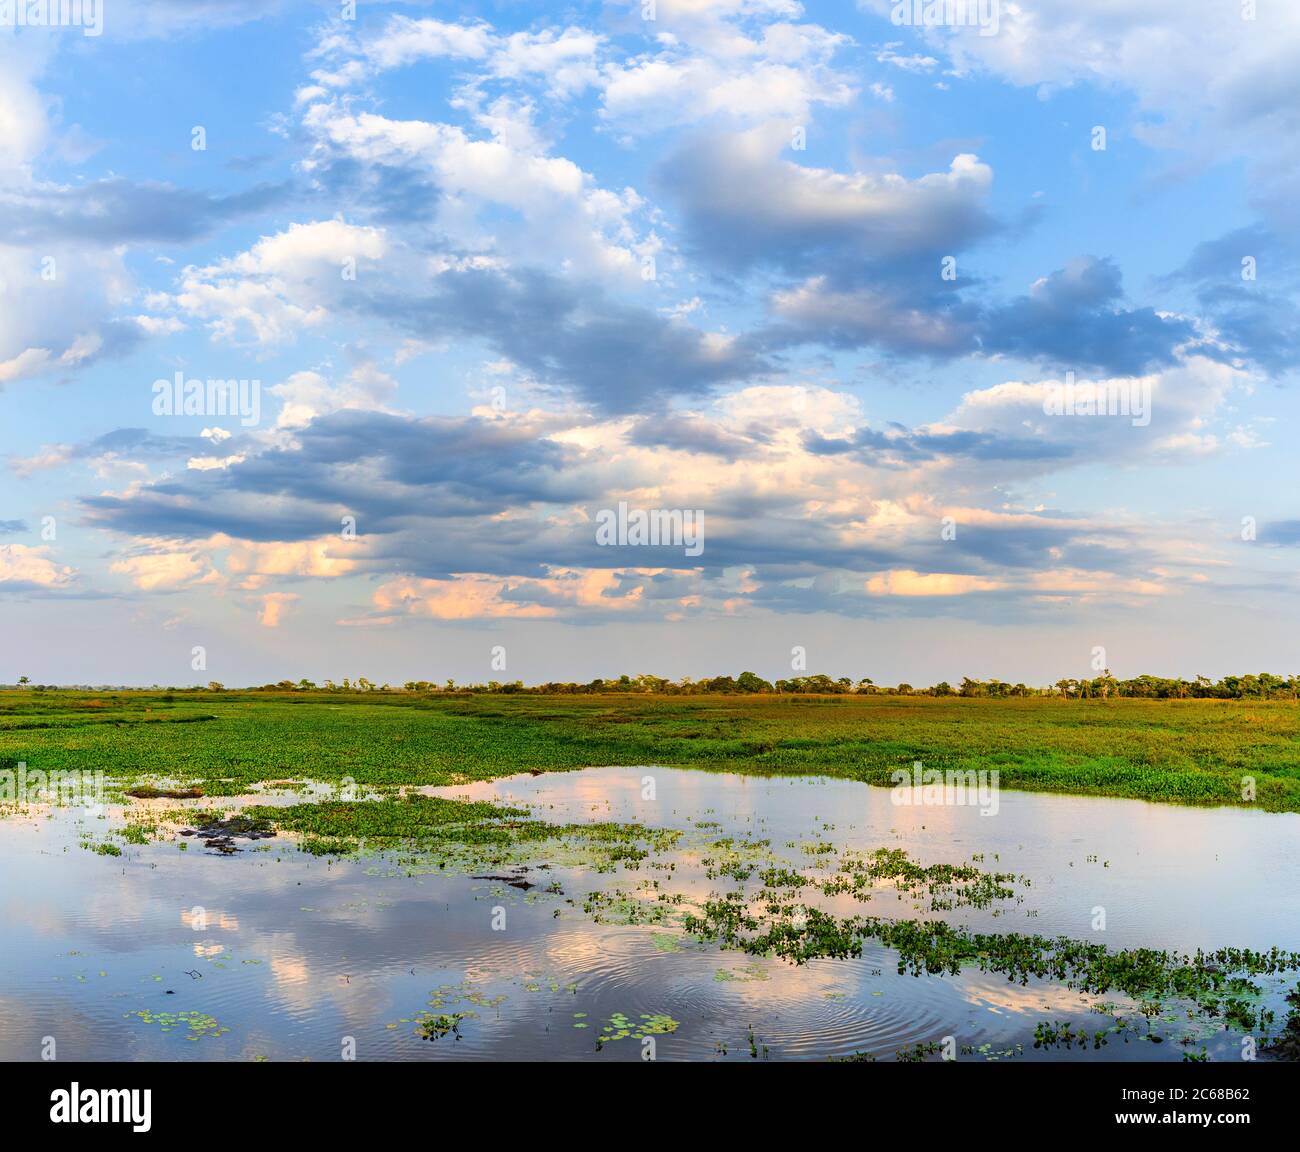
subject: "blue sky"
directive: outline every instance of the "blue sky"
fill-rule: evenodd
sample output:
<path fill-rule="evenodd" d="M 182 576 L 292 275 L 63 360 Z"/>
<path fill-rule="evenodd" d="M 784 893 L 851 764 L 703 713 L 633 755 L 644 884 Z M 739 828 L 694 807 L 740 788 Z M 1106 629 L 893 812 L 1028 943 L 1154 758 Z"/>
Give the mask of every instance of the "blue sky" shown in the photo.
<path fill-rule="evenodd" d="M 734 0 L 582 3 L 258 4 L 104 2 L 100 30 L 0 26 L 0 620 L 6 642 L 0 681 L 183 684 L 365 675 L 374 680 L 584 679 L 622 673 L 788 675 L 796 646 L 812 671 L 918 684 L 976 674 L 1038 683 L 1091 674 L 1097 648 L 1116 675 L 1294 671 L 1296 572 L 1297 132 L 1300 14 L 1264 3 L 1251 19 L 1217 0 L 1000 4 L 994 27 L 900 23 L 893 4 Z M 600 545 L 595 523 L 622 501 L 635 509 L 703 513 L 704 547 Z M 175 378 L 256 381 L 257 413 L 159 413 L 153 385 Z M 1142 417 L 1060 409 L 1065 380 L 1141 407 Z"/>

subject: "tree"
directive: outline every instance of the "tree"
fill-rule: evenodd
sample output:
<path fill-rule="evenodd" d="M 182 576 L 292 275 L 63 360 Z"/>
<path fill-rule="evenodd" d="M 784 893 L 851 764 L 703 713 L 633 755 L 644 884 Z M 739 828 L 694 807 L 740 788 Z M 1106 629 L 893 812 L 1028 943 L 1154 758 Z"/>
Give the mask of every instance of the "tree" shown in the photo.
<path fill-rule="evenodd" d="M 18 677 L 18 685 L 21 687 L 25 686 L 30 683 L 30 678 L 25 675 Z"/>
<path fill-rule="evenodd" d="M 735 684 L 738 690 L 745 693 L 760 693 L 772 691 L 772 685 L 752 672 L 744 671 L 736 678 Z"/>

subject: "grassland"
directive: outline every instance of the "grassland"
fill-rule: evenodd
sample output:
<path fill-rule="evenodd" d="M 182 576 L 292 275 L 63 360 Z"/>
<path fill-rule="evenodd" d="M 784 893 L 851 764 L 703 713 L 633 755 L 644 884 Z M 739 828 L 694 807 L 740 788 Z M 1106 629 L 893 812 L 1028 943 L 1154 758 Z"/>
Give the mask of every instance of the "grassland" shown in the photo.
<path fill-rule="evenodd" d="M 354 781 L 361 786 L 448 784 L 530 771 L 566 770 L 595 765 L 659 764 L 762 774 L 822 774 L 888 785 L 891 773 L 920 759 L 927 769 L 997 769 L 1004 788 L 1130 797 L 1194 805 L 1243 805 L 1274 811 L 1300 811 L 1300 707 L 1293 702 L 1012 699 L 848 696 L 655 698 L 634 695 L 489 697 L 389 693 L 149 692 L 12 691 L 0 693 L 0 768 L 25 760 L 31 769 L 103 771 L 112 779 L 131 782 L 160 778 L 197 783 L 210 795 L 243 793 L 251 783 L 280 780 Z M 1256 800 L 1242 800 L 1242 780 L 1255 778 Z"/>

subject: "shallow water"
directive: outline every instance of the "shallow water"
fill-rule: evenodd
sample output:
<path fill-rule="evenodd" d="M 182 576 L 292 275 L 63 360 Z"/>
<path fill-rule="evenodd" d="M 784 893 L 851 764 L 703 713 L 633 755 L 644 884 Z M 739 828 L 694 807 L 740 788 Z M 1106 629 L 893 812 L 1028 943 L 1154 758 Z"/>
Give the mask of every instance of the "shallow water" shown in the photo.
<path fill-rule="evenodd" d="M 675 924 L 598 924 L 582 907 L 586 893 L 617 890 L 660 908 L 653 896 L 676 891 L 698 898 L 735 887 L 727 877 L 709 878 L 700 859 L 721 836 L 769 840 L 771 854 L 812 876 L 824 859 L 807 848 L 829 842 L 841 851 L 901 847 L 923 864 L 965 863 L 1026 878 L 1014 897 L 989 907 L 933 912 L 926 897 L 880 888 L 866 904 L 846 895 L 823 903 L 838 913 L 947 919 L 982 931 L 1018 931 L 1186 951 L 1227 946 L 1300 949 L 1300 816 L 1229 809 L 1201 810 L 1120 800 L 1002 792 L 996 816 L 965 806 L 900 807 L 887 789 L 827 778 L 760 777 L 660 768 L 609 768 L 430 790 L 439 795 L 514 802 L 555 823 L 613 820 L 684 830 L 681 842 L 635 869 L 598 873 L 566 864 L 562 852 L 528 874 L 539 886 L 526 893 L 497 881 L 408 870 L 392 856 L 331 860 L 306 855 L 283 835 L 225 858 L 173 836 L 103 857 L 80 846 L 121 822 L 120 808 L 94 820 L 78 809 L 32 810 L 0 819 L 0 1059 L 38 1059 L 51 1036 L 61 1060 L 339 1059 L 351 1039 L 357 1059 L 641 1059 L 643 1046 L 634 1026 L 664 1015 L 677 1028 L 652 1038 L 657 1059 L 807 1059 L 866 1052 L 886 1060 L 906 1046 L 954 1037 L 970 1059 L 1080 1059 L 1079 1052 L 1033 1050 L 1033 1031 L 1039 1021 L 1070 1021 L 1093 1030 L 1110 1020 L 1088 1009 L 1095 1000 L 1059 985 L 969 971 L 956 978 L 899 976 L 894 953 L 870 943 L 859 960 L 815 960 L 801 967 L 693 942 Z M 1214 1059 L 1239 1059 L 1240 1036 L 1203 1022 L 1162 1026 L 1163 1045 L 1117 1037 L 1088 1059 L 1182 1059 L 1178 1039 L 1192 1031 Z M 466 1014 L 455 1030 L 430 1042 L 415 1031 L 418 1013 Z M 1281 1021 L 1295 975 L 1260 982 Z M 621 1013 L 633 1034 L 597 1045 Z M 1105 931 L 1092 929 L 1097 908 L 1105 909 Z"/>

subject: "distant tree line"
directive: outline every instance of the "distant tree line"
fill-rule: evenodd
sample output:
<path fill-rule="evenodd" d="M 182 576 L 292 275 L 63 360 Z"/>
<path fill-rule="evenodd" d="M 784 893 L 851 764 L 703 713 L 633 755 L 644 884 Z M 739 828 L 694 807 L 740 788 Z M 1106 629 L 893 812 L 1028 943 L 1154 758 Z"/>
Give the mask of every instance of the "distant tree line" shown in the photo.
<path fill-rule="evenodd" d="M 1223 699 L 1300 700 L 1300 676 L 1285 677 L 1267 673 L 1227 676 L 1215 681 L 1200 675 L 1191 680 L 1144 675 L 1121 681 L 1107 671 L 1092 679 L 1063 679 L 1047 687 L 965 677 L 955 688 L 945 680 L 928 687 L 876 685 L 871 679 L 833 678 L 823 674 L 801 676 L 770 682 L 747 670 L 737 676 L 671 680 L 651 675 L 621 676 L 616 679 L 596 678 L 587 683 L 549 682 L 527 686 L 520 680 L 459 685 L 451 678 L 443 682 L 407 681 L 399 688 L 362 677 L 316 682 L 306 678 L 271 683 L 244 690 L 270 692 L 312 692 L 454 694 L 582 695 L 616 693 L 671 696 L 720 695 L 866 695 L 989 698 L 1061 697 L 1071 699 L 1143 698 L 1148 699 Z M 167 688 L 167 692 L 226 691 L 225 685 L 214 680 L 202 688 Z M 35 691 L 58 690 L 56 685 L 31 685 L 27 677 L 20 677 L 18 685 Z"/>
<path fill-rule="evenodd" d="M 1137 698 L 1300 699 L 1300 676 L 1283 677 L 1267 673 L 1225 677 L 1215 682 L 1201 675 L 1191 680 L 1144 675 L 1123 681 L 1106 672 L 1093 679 L 1063 679 L 1048 687 L 966 677 L 955 687 L 944 680 L 930 687 L 914 687 L 906 682 L 893 686 L 876 685 L 871 679 L 833 678 L 823 674 L 799 676 L 770 682 L 747 670 L 735 676 L 672 680 L 652 675 L 627 676 L 585 682 L 548 682 L 527 686 L 520 680 L 459 685 L 454 682 L 406 681 L 400 690 L 410 693 L 436 693 L 570 695 L 622 693 L 672 696 L 785 694 L 836 695 L 952 696 L 993 699 L 1052 696 L 1074 699 Z M 284 681 L 262 687 L 269 691 L 310 690 L 395 692 L 388 684 L 380 686 L 363 677 L 355 680 L 325 681 L 320 689 L 312 680 Z"/>

